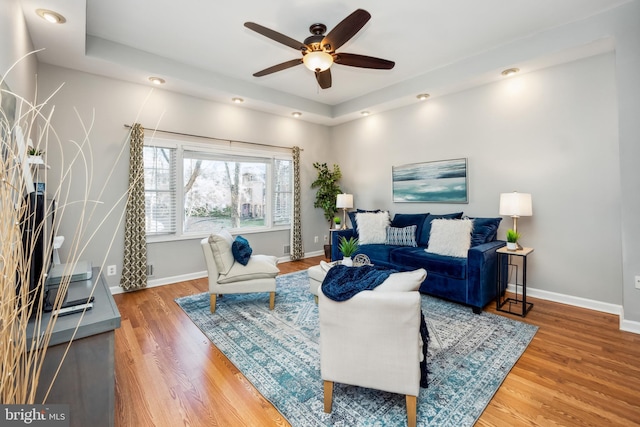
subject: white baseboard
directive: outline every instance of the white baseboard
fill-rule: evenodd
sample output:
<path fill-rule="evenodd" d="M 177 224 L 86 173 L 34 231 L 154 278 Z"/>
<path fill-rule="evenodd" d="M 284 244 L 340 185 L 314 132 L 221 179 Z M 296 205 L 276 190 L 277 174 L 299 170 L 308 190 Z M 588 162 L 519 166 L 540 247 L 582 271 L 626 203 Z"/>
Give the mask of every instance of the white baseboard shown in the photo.
<path fill-rule="evenodd" d="M 184 281 L 193 280 L 205 277 L 207 277 L 207 270 L 198 272 L 156 279 L 147 280 L 147 287 L 143 289 L 167 285 Z M 313 252 L 305 253 L 303 258 L 307 258 L 324 255 L 324 251 Z M 118 294 L 126 292 L 124 289 L 118 286 L 110 287 L 111 294 Z M 278 258 L 278 262 L 286 262 L 291 261 L 290 256 L 286 256 Z"/>
<path fill-rule="evenodd" d="M 640 334 L 640 322 L 628 320 L 624 320 L 623 306 L 604 302 L 552 292 L 529 287 L 527 287 L 527 296 L 565 304 L 616 315 L 620 317 L 620 323 L 619 330 Z M 515 284 L 509 284 L 507 290 L 510 292 L 515 292 Z"/>
<path fill-rule="evenodd" d="M 552 292 L 529 287 L 527 287 L 527 296 L 565 304 L 593 310 L 618 315 L 622 315 L 622 306 L 614 304 L 578 297 Z M 509 283 L 508 287 L 508 291 L 515 292 L 515 285 Z"/>

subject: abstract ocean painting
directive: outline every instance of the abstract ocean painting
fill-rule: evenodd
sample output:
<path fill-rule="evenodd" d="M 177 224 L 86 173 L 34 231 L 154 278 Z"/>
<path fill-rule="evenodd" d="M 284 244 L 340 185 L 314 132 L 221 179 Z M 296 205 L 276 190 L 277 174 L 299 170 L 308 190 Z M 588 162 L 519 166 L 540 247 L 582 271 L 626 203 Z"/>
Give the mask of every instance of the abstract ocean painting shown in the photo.
<path fill-rule="evenodd" d="M 410 164 L 392 167 L 393 197 L 393 202 L 423 202 L 446 203 L 468 203 L 467 158 L 457 159 Z"/>

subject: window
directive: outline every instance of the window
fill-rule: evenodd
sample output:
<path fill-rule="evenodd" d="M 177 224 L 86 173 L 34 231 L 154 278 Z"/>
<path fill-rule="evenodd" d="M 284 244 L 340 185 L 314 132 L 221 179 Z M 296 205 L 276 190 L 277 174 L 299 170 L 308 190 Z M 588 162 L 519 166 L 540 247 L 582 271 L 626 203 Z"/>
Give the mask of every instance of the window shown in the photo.
<path fill-rule="evenodd" d="M 143 150 L 145 190 L 145 205 L 146 231 L 147 235 L 162 234 L 173 234 L 176 230 L 176 220 L 175 216 L 176 206 L 176 176 L 175 172 L 176 160 L 176 148 L 153 146 L 145 146 Z"/>
<path fill-rule="evenodd" d="M 147 141 L 144 152 L 145 160 L 145 172 L 147 231 L 148 236 L 167 234 L 178 235 L 204 235 L 221 229 L 250 230 L 260 230 L 290 225 L 292 213 L 292 160 L 289 155 L 241 150 L 216 149 L 208 145 L 188 146 L 178 143 L 171 149 L 157 144 L 157 140 Z M 172 186 L 169 178 L 166 185 L 157 177 L 178 177 Z M 170 206 L 181 206 L 182 209 L 171 209 Z"/>

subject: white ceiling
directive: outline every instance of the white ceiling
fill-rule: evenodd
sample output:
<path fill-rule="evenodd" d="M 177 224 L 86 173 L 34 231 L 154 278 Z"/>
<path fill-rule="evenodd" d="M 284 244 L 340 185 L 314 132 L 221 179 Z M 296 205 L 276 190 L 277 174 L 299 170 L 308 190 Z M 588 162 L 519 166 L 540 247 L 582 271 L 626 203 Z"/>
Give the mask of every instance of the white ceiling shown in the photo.
<path fill-rule="evenodd" d="M 366 1 L 338 0 L 247 0 L 227 2 L 193 0 L 20 0 L 35 49 L 45 49 L 38 53 L 38 61 L 151 86 L 147 79 L 153 75 L 166 79 L 165 89 L 222 102 L 237 96 L 246 99 L 241 106 L 287 116 L 294 111 L 303 112 L 301 119 L 323 124 L 332 125 L 358 118 L 361 110 L 376 112 L 416 102 L 415 95 L 424 91 L 435 96 L 498 79 L 501 68 L 517 66 L 525 72 L 610 49 L 611 42 L 599 41 L 541 57 L 486 55 L 543 31 L 586 18 L 632 0 L 372 0 Z M 394 70 L 370 70 L 337 65 L 332 66 L 333 86 L 325 91 L 319 88 L 312 72 L 301 65 L 260 78 L 251 75 L 267 67 L 299 57 L 300 53 L 245 28 L 243 22 L 253 21 L 300 41 L 310 35 L 308 27 L 315 22 L 324 23 L 329 30 L 357 8 L 365 8 L 373 16 L 359 33 L 337 51 L 387 58 L 396 62 Z M 64 25 L 50 25 L 35 14 L 37 8 L 52 9 L 68 19 Z M 482 54 L 493 58 L 476 71 L 463 66 Z"/>

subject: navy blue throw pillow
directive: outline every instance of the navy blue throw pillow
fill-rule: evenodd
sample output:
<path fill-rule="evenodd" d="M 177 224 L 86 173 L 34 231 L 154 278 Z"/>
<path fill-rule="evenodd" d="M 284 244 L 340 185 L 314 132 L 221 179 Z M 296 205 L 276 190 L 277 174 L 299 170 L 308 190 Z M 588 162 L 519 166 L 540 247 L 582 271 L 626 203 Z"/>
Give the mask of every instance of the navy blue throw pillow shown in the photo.
<path fill-rule="evenodd" d="M 246 266 L 252 254 L 252 250 L 247 240 L 241 236 L 237 236 L 232 244 L 232 252 L 234 259 L 242 265 Z"/>
<path fill-rule="evenodd" d="M 473 247 L 485 243 L 493 241 L 496 239 L 497 231 L 502 218 L 469 218 L 473 220 L 473 229 L 471 239 L 471 247 Z"/>
<path fill-rule="evenodd" d="M 429 213 L 409 214 L 396 213 L 390 225 L 391 227 L 400 228 L 404 228 L 412 225 L 416 225 L 416 230 L 415 235 L 416 239 L 420 236 L 424 222 Z"/>

